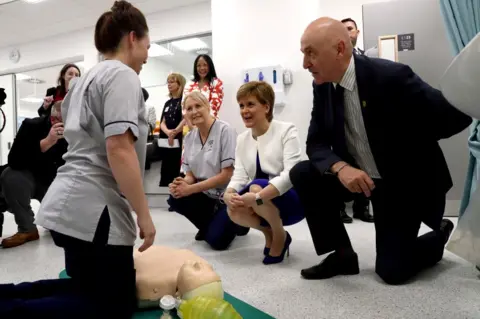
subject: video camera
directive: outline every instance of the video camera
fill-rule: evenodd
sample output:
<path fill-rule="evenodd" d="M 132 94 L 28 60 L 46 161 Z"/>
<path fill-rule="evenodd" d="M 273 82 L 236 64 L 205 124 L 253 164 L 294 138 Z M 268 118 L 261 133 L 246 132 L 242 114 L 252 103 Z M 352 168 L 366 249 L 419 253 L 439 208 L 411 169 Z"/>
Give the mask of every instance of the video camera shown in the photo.
<path fill-rule="evenodd" d="M 0 88 L 0 111 L 2 119 L 1 121 L 0 119 L 0 133 L 3 132 L 4 129 L 6 124 L 6 116 L 2 108 L 1 108 L 5 103 L 7 96 L 4 88 Z"/>

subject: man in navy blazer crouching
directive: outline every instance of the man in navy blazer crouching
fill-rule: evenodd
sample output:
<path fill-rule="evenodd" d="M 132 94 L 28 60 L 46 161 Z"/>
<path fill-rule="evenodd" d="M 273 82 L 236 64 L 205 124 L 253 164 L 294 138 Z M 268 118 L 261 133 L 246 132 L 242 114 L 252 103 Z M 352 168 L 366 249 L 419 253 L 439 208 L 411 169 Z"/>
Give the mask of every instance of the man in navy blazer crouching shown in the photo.
<path fill-rule="evenodd" d="M 362 193 L 372 201 L 376 233 L 376 272 L 387 284 L 402 284 L 422 270 L 435 264 L 442 259 L 445 245 L 453 229 L 453 222 L 443 218 L 447 191 L 452 187 L 452 180 L 443 154 L 438 142 L 462 131 L 471 123 L 471 118 L 457 110 L 445 99 L 441 93 L 424 82 L 406 65 L 352 54 L 352 45 L 345 27 L 338 21 L 328 18 L 320 18 L 309 25 L 302 38 L 303 64 L 314 76 L 314 103 L 307 141 L 307 152 L 309 160 L 298 164 L 290 171 L 290 176 L 304 206 L 306 216 L 317 254 L 330 253 L 321 264 L 302 270 L 302 276 L 307 279 L 324 279 L 339 275 L 359 274 L 358 258 L 352 247 L 349 237 L 338 213 L 338 204 Z M 434 230 L 419 237 L 418 233 L 422 221 Z"/>

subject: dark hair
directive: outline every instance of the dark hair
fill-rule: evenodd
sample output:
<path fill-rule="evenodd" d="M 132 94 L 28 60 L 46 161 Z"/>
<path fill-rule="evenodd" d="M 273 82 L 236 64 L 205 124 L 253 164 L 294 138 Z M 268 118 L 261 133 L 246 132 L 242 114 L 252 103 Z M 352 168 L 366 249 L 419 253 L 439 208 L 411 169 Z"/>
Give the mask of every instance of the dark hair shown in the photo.
<path fill-rule="evenodd" d="M 146 19 L 142 12 L 135 7 L 130 3 L 126 1 L 115 1 L 115 2 L 110 11 L 104 13 L 97 21 L 95 29 L 95 45 L 98 51 L 103 54 L 108 53 L 112 53 L 116 51 L 123 37 L 131 32 L 134 32 L 138 38 L 143 38 L 149 30 L 147 24 Z"/>
<path fill-rule="evenodd" d="M 356 29 L 358 30 L 358 27 L 356 21 L 351 18 L 348 18 L 341 20 L 342 23 L 351 22 L 354 24 Z"/>
<path fill-rule="evenodd" d="M 207 81 L 211 83 L 215 77 L 216 78 L 218 77 L 217 76 L 214 64 L 210 56 L 206 54 L 200 54 L 202 55 L 198 55 L 194 62 L 194 68 L 193 72 L 194 76 L 194 81 L 196 82 L 200 81 L 200 76 L 197 70 L 197 64 L 200 58 L 203 58 L 206 62 L 208 66 L 209 70 L 209 71 L 206 77 Z"/>
<path fill-rule="evenodd" d="M 241 86 L 237 92 L 237 101 L 243 98 L 254 97 L 263 105 L 269 105 L 269 110 L 266 116 L 268 121 L 271 122 L 273 119 L 273 112 L 275 101 L 275 94 L 273 89 L 271 85 L 266 82 L 262 81 L 253 81 L 245 83 Z"/>
<path fill-rule="evenodd" d="M 80 76 L 81 74 L 81 72 L 78 66 L 74 64 L 69 63 L 64 66 L 63 67 L 61 70 L 57 81 L 61 92 L 63 95 L 66 94 L 68 88 L 66 86 L 65 80 L 64 78 L 67 71 L 72 67 L 77 69 L 79 73 Z"/>

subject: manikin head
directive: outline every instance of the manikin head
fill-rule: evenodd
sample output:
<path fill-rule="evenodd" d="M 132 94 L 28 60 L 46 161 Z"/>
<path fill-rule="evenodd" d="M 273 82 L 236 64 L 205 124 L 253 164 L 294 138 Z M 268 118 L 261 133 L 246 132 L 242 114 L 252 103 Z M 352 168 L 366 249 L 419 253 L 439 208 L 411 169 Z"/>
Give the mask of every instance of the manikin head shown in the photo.
<path fill-rule="evenodd" d="M 353 54 L 353 49 L 348 32 L 344 25 L 339 21 L 327 17 L 323 17 L 316 20 L 309 25 L 305 31 L 301 39 L 301 50 L 304 54 L 303 67 L 311 72 L 316 84 L 320 84 L 328 82 L 340 82 L 347 69 Z"/>
<path fill-rule="evenodd" d="M 211 265 L 206 263 L 195 261 L 189 261 L 191 260 L 185 262 L 178 273 L 177 282 L 178 293 L 181 298 L 185 300 L 192 299 L 198 296 L 213 297 L 223 299 L 223 290 L 220 278 Z"/>

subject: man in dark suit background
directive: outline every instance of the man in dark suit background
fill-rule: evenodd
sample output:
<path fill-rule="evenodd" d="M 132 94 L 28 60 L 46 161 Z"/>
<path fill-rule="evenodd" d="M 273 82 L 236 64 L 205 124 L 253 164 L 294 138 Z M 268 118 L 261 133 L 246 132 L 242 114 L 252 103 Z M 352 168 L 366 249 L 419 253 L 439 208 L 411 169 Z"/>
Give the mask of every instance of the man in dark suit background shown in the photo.
<path fill-rule="evenodd" d="M 67 144 L 63 137 L 63 126 L 60 108 L 62 101 L 56 101 L 49 111 L 49 115 L 31 119 L 24 120 L 16 136 L 8 156 L 8 165 L 2 167 L 0 177 L 0 238 L 2 235 L 3 213 L 8 210 L 14 215 L 18 228 L 18 232 L 10 237 L 3 239 L 1 245 L 5 248 L 10 248 L 22 245 L 30 241 L 39 240 L 39 234 L 34 221 L 34 214 L 30 205 L 32 199 L 42 200 L 48 188 L 55 178 L 58 168 L 65 163 L 62 157 L 67 150 Z"/>
<path fill-rule="evenodd" d="M 332 252 L 321 264 L 302 270 L 302 276 L 307 279 L 324 279 L 339 275 L 359 274 L 358 257 L 352 247 L 349 237 L 338 213 L 338 202 L 350 199 L 352 195 L 362 193 L 372 201 L 375 217 L 376 241 L 376 272 L 387 284 L 402 284 L 425 268 L 433 266 L 442 259 L 445 245 L 453 229 L 453 223 L 443 218 L 447 191 L 453 186 L 450 174 L 438 141 L 461 132 L 471 123 L 471 119 L 451 106 L 440 92 L 422 81 L 408 66 L 379 59 L 372 59 L 354 54 L 347 30 L 341 22 L 328 18 L 320 18 L 312 23 L 306 30 L 302 38 L 303 64 L 314 76 L 314 105 L 307 140 L 307 153 L 310 159 L 296 165 L 290 172 L 291 180 L 305 208 L 305 213 L 317 254 L 321 255 Z M 434 230 L 418 238 L 418 233 L 422 221 Z"/>
<path fill-rule="evenodd" d="M 358 28 L 356 21 L 351 18 L 346 18 L 341 21 L 347 29 L 353 47 L 353 51 L 355 54 L 364 55 L 366 52 L 356 47 L 357 46 L 358 36 L 360 35 L 360 31 Z"/>
<path fill-rule="evenodd" d="M 353 217 L 361 220 L 365 222 L 374 222 L 374 217 L 370 214 L 369 207 L 369 201 L 363 194 L 359 194 L 355 196 L 354 195 L 352 208 L 353 212 Z M 360 49 L 356 48 L 358 37 L 360 34 L 356 21 L 350 18 L 346 18 L 341 21 L 347 29 L 353 48 L 354 54 L 364 55 L 364 51 Z M 340 202 L 340 215 L 344 223 L 352 223 L 353 219 L 346 213 L 346 206 L 344 202 Z"/>

